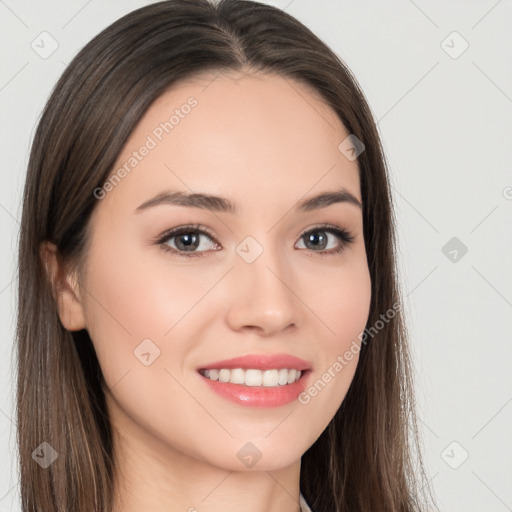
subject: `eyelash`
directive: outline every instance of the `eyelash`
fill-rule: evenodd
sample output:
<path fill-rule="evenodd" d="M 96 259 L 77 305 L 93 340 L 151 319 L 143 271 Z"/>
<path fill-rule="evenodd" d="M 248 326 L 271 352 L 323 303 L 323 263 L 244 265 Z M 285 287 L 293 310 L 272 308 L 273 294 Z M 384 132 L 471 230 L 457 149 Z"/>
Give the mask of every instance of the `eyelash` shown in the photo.
<path fill-rule="evenodd" d="M 183 234 L 188 234 L 192 233 L 205 235 L 211 239 L 215 244 L 220 245 L 216 240 L 212 232 L 203 226 L 196 224 L 192 224 L 167 231 L 154 241 L 155 244 L 159 245 L 164 252 L 173 254 L 187 259 L 192 258 L 204 257 L 204 253 L 209 251 L 188 252 L 179 251 L 168 246 L 167 243 L 170 239 Z M 349 231 L 338 226 L 329 224 L 322 224 L 309 229 L 301 234 L 299 240 L 309 234 L 320 231 L 324 231 L 333 234 L 338 237 L 340 243 L 337 248 L 325 251 L 320 251 L 308 250 L 322 257 L 334 255 L 341 253 L 347 246 L 353 242 L 354 238 Z"/>

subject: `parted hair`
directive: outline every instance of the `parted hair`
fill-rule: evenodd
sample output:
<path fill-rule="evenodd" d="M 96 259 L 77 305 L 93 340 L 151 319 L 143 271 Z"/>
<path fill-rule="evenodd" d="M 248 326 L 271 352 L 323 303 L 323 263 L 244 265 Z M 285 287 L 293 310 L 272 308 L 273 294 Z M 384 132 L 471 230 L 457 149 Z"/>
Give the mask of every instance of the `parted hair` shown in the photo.
<path fill-rule="evenodd" d="M 269 72 L 301 82 L 317 93 L 334 111 L 348 131 L 364 143 L 365 150 L 357 157 L 362 198 L 364 239 L 372 285 L 368 327 L 373 326 L 383 314 L 401 300 L 396 261 L 395 223 L 386 161 L 374 118 L 358 83 L 342 60 L 301 22 L 276 7 L 248 0 L 167 0 L 137 9 L 111 24 L 81 49 L 57 82 L 45 106 L 32 142 L 25 184 L 19 240 L 18 281 L 18 307 L 15 345 L 17 378 L 17 441 L 22 511 L 27 512 L 112 512 L 116 466 L 111 427 L 105 399 L 106 385 L 87 330 L 68 332 L 60 322 L 55 295 L 38 247 L 46 240 L 56 244 L 60 260 L 80 272 L 87 255 L 91 214 L 98 202 L 93 191 L 104 183 L 132 131 L 153 102 L 176 83 L 206 72 L 227 71 Z M 319 438 L 302 456 L 300 488 L 314 512 L 414 512 L 426 509 L 427 495 L 416 419 L 411 366 L 403 309 L 399 309 L 378 333 L 362 345 L 357 370 L 343 402 Z M 56 460 L 44 470 L 32 457 L 33 451 L 45 441 L 59 454 Z"/>

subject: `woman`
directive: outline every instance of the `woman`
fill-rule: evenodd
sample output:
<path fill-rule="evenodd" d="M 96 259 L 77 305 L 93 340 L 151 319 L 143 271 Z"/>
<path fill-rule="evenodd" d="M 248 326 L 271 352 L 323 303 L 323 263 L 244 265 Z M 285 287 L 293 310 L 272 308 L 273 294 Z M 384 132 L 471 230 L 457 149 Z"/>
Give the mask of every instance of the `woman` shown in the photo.
<path fill-rule="evenodd" d="M 276 8 L 249 1 L 170 0 L 136 10 L 111 25 L 85 46 L 64 72 L 47 103 L 35 135 L 25 187 L 19 257 L 18 378 L 18 437 L 23 511 L 221 510 L 270 511 L 423 511 L 419 484 L 424 472 L 413 473 L 410 449 L 418 449 L 411 375 L 395 270 L 393 218 L 384 158 L 372 115 L 359 86 L 339 58 L 300 22 Z"/>

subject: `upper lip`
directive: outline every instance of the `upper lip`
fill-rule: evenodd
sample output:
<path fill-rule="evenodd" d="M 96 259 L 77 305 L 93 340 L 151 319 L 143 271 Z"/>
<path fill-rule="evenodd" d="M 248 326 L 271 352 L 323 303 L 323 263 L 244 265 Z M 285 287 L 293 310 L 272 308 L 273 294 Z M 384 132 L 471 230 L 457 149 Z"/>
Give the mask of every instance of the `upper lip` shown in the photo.
<path fill-rule="evenodd" d="M 307 361 L 291 355 L 282 353 L 282 354 L 267 355 L 265 354 L 252 354 L 225 360 L 218 361 L 201 366 L 198 370 L 213 369 L 228 369 L 243 368 L 264 370 L 275 369 L 284 369 L 311 370 L 311 365 Z"/>

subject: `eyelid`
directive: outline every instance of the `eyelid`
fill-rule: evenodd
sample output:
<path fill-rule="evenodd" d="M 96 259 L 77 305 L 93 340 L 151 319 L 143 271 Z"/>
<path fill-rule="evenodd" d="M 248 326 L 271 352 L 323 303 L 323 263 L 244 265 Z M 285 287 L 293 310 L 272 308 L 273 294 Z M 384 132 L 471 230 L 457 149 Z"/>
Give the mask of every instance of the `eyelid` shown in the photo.
<path fill-rule="evenodd" d="M 212 230 L 211 230 L 205 226 L 198 224 L 185 224 L 187 225 L 180 226 L 167 230 L 158 237 L 159 240 L 163 240 L 170 238 L 171 233 L 174 237 L 175 236 L 184 232 L 197 232 L 202 233 L 207 235 L 211 238 L 218 244 L 215 235 Z"/>
<path fill-rule="evenodd" d="M 170 239 L 183 233 L 190 233 L 188 232 L 203 234 L 209 237 L 217 246 L 222 247 L 212 230 L 200 224 L 189 224 L 180 226 L 167 230 L 152 241 L 158 245 L 166 252 L 170 252 L 184 258 L 204 257 L 204 253 L 207 253 L 211 251 L 200 251 L 194 252 L 178 251 L 167 246 L 166 242 Z M 338 248 L 321 251 L 308 250 L 319 256 L 324 256 L 333 255 L 341 252 L 354 241 L 354 237 L 348 229 L 334 224 L 326 223 L 320 223 L 309 227 L 302 231 L 298 239 L 301 240 L 307 233 L 323 230 L 335 235 L 339 240 L 339 244 Z"/>
<path fill-rule="evenodd" d="M 354 238 L 351 234 L 348 229 L 338 225 L 327 223 L 320 223 L 308 228 L 304 230 L 301 234 L 299 238 L 303 237 L 306 234 L 310 232 L 323 229 L 327 231 L 342 232 L 346 234 L 348 238 Z"/>

